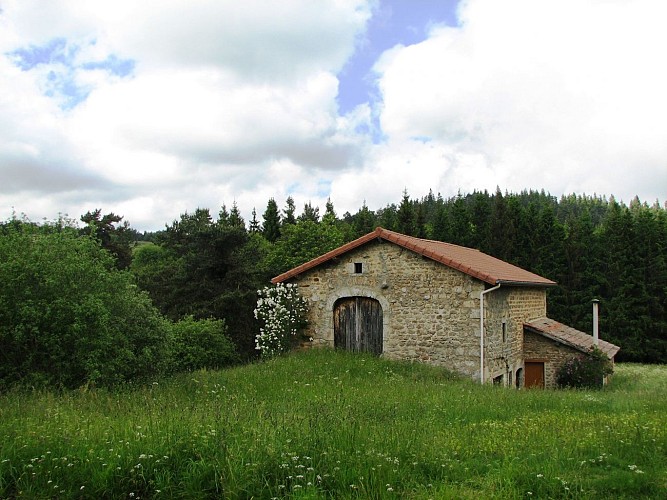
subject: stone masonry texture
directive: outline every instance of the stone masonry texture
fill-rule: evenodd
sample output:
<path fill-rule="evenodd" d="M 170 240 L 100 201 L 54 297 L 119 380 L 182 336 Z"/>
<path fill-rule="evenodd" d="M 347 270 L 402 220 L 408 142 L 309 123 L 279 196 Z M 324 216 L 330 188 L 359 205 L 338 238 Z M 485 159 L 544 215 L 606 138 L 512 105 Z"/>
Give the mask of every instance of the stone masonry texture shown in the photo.
<path fill-rule="evenodd" d="M 288 281 L 298 284 L 301 295 L 309 300 L 309 325 L 306 335 L 312 338 L 311 345 L 334 347 L 333 310 L 336 300 L 345 297 L 369 297 L 379 301 L 383 311 L 383 356 L 392 359 L 413 360 L 441 366 L 479 381 L 480 375 L 480 293 L 489 286 L 479 280 L 384 240 L 376 240 L 346 253 L 294 277 Z M 485 295 L 485 380 L 512 385 L 524 359 L 524 322 L 546 316 L 546 293 L 543 287 L 503 287 Z M 362 273 L 355 273 L 355 264 L 361 264 Z"/>
<path fill-rule="evenodd" d="M 524 339 L 524 355 L 526 360 L 532 360 L 544 363 L 545 388 L 556 388 L 556 379 L 559 368 L 568 360 L 578 357 L 583 357 L 584 354 L 573 348 L 540 335 L 532 332 L 526 332 Z"/>

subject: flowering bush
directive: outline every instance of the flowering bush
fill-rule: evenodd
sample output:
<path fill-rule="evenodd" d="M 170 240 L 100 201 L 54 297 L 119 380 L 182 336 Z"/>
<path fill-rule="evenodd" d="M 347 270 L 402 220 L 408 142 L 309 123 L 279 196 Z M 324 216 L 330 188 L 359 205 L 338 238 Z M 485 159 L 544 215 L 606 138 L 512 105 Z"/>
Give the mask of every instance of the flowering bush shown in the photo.
<path fill-rule="evenodd" d="M 254 312 L 255 318 L 264 323 L 256 337 L 256 349 L 260 350 L 262 357 L 272 357 L 287 352 L 291 349 L 293 341 L 297 339 L 299 334 L 307 324 L 307 300 L 301 297 L 295 284 L 280 284 L 273 287 L 266 287 L 258 292 L 259 297 Z"/>
<path fill-rule="evenodd" d="M 602 387 L 604 378 L 613 372 L 611 361 L 599 348 L 593 347 L 588 355 L 569 360 L 561 366 L 557 373 L 557 384 L 561 387 L 584 388 L 597 388 Z"/>

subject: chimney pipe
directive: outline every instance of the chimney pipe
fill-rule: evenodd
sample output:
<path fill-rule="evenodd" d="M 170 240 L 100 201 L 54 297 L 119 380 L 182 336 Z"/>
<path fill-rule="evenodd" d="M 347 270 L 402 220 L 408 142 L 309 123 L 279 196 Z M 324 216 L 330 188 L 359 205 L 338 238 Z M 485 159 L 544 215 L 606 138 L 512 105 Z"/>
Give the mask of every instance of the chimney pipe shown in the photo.
<path fill-rule="evenodd" d="M 596 348 L 599 344 L 599 300 L 594 298 L 592 302 L 593 304 L 593 343 Z"/>

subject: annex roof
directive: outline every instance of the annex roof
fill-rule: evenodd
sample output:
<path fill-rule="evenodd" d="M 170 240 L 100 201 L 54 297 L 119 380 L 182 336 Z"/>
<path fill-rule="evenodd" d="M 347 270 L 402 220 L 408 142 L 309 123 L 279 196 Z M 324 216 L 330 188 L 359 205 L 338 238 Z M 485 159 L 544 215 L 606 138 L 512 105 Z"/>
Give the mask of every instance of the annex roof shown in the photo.
<path fill-rule="evenodd" d="M 374 231 L 290 270 L 272 279 L 272 283 L 280 283 L 377 239 L 388 241 L 471 276 L 492 285 L 503 284 L 515 286 L 554 286 L 555 282 L 486 254 L 478 250 L 438 241 L 422 239 L 405 235 L 379 227 Z"/>
<path fill-rule="evenodd" d="M 540 318 L 524 324 L 524 328 L 530 331 L 541 335 L 545 337 L 587 353 L 593 346 L 593 336 L 563 324 L 549 318 Z M 613 358 L 620 349 L 620 347 L 600 339 L 597 347 L 611 359 Z"/>

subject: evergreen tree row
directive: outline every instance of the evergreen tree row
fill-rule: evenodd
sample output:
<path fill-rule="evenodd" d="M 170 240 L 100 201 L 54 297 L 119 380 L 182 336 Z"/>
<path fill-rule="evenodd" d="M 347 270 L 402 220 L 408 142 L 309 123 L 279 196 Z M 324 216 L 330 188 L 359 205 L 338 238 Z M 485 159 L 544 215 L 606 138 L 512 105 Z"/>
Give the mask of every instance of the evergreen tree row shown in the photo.
<path fill-rule="evenodd" d="M 591 299 L 598 298 L 601 302 L 600 329 L 604 338 L 623 347 L 617 359 L 661 363 L 667 362 L 667 211 L 658 204 L 650 206 L 635 199 L 627 206 L 601 197 L 572 195 L 558 199 L 543 192 L 523 192 L 519 194 L 504 194 L 498 189 L 493 195 L 485 191 L 444 199 L 431 193 L 420 200 L 411 200 L 405 192 L 399 205 L 390 205 L 374 213 L 364 207 L 355 214 L 344 219 L 363 233 L 376 225 L 411 235 L 472 247 L 558 282 L 559 286 L 549 291 L 548 302 L 549 316 L 585 332 L 591 332 L 592 316 Z"/>
<path fill-rule="evenodd" d="M 612 199 L 594 196 L 568 196 L 558 199 L 544 192 L 527 191 L 517 194 L 497 192 L 491 194 L 485 191 L 445 199 L 431 192 L 421 199 L 411 199 L 405 191 L 400 202 L 373 211 L 364 203 L 355 214 L 346 213 L 339 218 L 329 200 L 321 217 L 319 208 L 307 202 L 299 214 L 292 198 L 288 197 L 281 209 L 275 199 L 269 200 L 260 220 L 255 209 L 250 222 L 246 225 L 235 203 L 229 211 L 223 206 L 215 221 L 207 210 L 199 209 L 192 214 L 186 214 L 153 238 L 156 244 L 140 246 L 135 252 L 132 269 L 138 277 L 140 286 L 148 291 L 164 314 L 175 319 L 189 313 L 197 317 L 218 317 L 226 320 L 241 351 L 251 354 L 256 325 L 252 317 L 255 292 L 274 276 L 367 233 L 379 226 L 410 235 L 472 247 L 558 282 L 559 286 L 548 291 L 549 317 L 590 333 L 592 321 L 591 299 L 598 298 L 601 302 L 600 328 L 602 337 L 621 346 L 620 360 L 663 362 L 667 361 L 667 211 L 656 203 L 650 206 L 636 199 L 627 206 Z"/>

